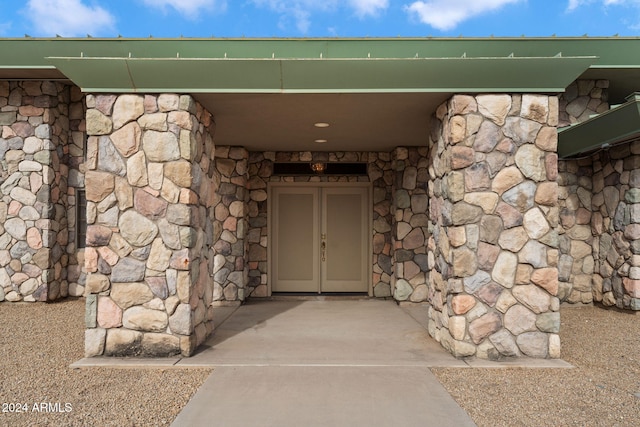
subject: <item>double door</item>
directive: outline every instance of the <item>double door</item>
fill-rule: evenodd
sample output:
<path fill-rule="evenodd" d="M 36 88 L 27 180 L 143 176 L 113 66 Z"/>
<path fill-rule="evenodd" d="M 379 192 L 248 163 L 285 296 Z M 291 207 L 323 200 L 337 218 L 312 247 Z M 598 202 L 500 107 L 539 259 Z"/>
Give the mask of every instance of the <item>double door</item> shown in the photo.
<path fill-rule="evenodd" d="M 368 245 L 368 187 L 326 187 L 294 186 L 292 187 L 273 187 L 271 195 L 273 203 L 272 208 L 272 292 L 368 292 Z"/>

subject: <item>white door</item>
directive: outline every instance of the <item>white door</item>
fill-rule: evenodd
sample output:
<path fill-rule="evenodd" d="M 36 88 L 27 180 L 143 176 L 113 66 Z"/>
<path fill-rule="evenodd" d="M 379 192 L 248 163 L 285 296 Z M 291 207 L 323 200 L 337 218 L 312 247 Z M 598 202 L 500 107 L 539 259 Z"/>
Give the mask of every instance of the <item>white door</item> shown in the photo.
<path fill-rule="evenodd" d="M 368 192 L 366 187 L 301 187 L 274 187 L 272 193 L 273 206 L 272 215 L 273 238 L 272 257 L 272 292 L 368 292 Z"/>
<path fill-rule="evenodd" d="M 318 188 L 302 187 L 275 187 L 272 193 L 274 202 L 272 211 L 273 219 L 273 232 L 272 265 L 274 282 L 272 286 L 272 292 L 319 292 L 319 266 L 320 244 L 318 224 L 319 218 Z"/>

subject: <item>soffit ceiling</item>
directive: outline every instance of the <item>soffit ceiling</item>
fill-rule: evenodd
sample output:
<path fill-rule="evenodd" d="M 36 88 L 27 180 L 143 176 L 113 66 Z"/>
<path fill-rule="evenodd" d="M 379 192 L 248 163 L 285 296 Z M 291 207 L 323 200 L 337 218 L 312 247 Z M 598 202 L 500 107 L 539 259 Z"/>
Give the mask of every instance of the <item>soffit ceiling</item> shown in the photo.
<path fill-rule="evenodd" d="M 428 126 L 431 114 L 439 104 L 448 98 L 450 94 L 404 93 L 355 94 L 353 93 L 337 94 L 196 94 L 196 99 L 214 115 L 216 123 L 215 143 L 220 145 L 243 146 L 252 151 L 388 151 L 397 146 L 413 146 L 426 145 L 428 138 Z M 318 128 L 313 125 L 320 122 L 328 123 L 330 127 Z M 317 139 L 328 141 L 323 143 L 316 143 Z"/>

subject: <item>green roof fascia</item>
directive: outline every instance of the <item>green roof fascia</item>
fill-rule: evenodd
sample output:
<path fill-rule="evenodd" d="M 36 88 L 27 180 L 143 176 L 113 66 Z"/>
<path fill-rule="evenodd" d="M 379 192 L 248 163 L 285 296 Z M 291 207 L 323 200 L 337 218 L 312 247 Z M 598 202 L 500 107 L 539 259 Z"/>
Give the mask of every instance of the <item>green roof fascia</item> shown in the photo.
<path fill-rule="evenodd" d="M 561 92 L 597 59 L 592 57 L 510 58 L 354 59 L 212 59 L 208 58 L 190 59 L 181 58 L 163 59 L 62 57 L 49 59 L 52 64 L 86 92 L 132 92 L 145 93 L 173 91 L 196 93 L 269 93 L 408 92 Z"/>
<path fill-rule="evenodd" d="M 605 68 L 628 67 L 640 67 L 640 38 L 595 38 L 585 37 L 563 38 L 390 38 L 268 39 L 225 39 L 179 38 L 175 39 L 79 38 L 22 38 L 0 39 L 0 52 L 11 52 L 11 55 L 0 55 L 0 68 L 42 67 L 47 68 L 51 66 L 44 58 L 51 57 L 70 57 L 121 58 L 130 56 L 134 58 L 210 58 L 262 59 L 273 58 L 279 59 L 326 58 L 340 59 L 369 58 L 451 58 L 460 57 L 491 58 L 514 56 L 519 57 L 551 57 L 559 54 L 570 57 L 585 56 L 596 56 L 600 58 L 592 66 Z"/>
<path fill-rule="evenodd" d="M 634 95 L 628 102 L 585 121 L 559 130 L 558 139 L 558 154 L 560 158 L 565 158 L 626 141 L 632 138 L 640 136 L 640 96 Z"/>

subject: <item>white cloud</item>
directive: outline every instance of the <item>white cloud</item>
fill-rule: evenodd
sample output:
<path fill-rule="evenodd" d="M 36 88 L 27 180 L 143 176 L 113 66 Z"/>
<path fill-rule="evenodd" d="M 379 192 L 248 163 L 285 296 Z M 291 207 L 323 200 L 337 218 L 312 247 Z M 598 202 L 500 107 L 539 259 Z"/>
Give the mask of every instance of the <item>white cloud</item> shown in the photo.
<path fill-rule="evenodd" d="M 578 8 L 585 7 L 594 4 L 601 6 L 599 13 L 608 14 L 610 11 L 615 13 L 613 10 L 614 7 L 623 7 L 631 10 L 623 12 L 623 16 L 620 20 L 620 24 L 625 26 L 633 31 L 637 31 L 640 30 L 640 0 L 568 0 L 568 4 L 566 10 L 567 13 L 577 12 Z"/>
<path fill-rule="evenodd" d="M 338 11 L 343 3 L 338 0 L 326 0 L 322 1 L 316 0 L 251 0 L 257 7 L 266 7 L 281 15 L 279 25 L 281 29 L 285 30 L 292 19 L 299 32 L 303 33 L 307 33 L 312 23 L 311 20 L 313 14 L 317 12 L 334 12 Z M 368 16 L 376 16 L 382 11 L 388 8 L 389 4 L 389 0 L 348 0 L 346 7 L 352 10 L 354 14 L 360 18 L 364 18 Z"/>
<path fill-rule="evenodd" d="M 31 21 L 37 33 L 48 36 L 59 35 L 69 37 L 90 34 L 97 35 L 114 28 L 115 18 L 106 10 L 98 6 L 87 6 L 80 0 L 29 0 L 27 4 L 27 15 Z"/>
<path fill-rule="evenodd" d="M 389 4 L 389 0 L 349 0 L 349 4 L 355 11 L 356 15 L 362 18 L 368 15 L 371 16 L 376 16 L 382 11 L 388 8 Z"/>
<path fill-rule="evenodd" d="M 523 1 L 521 0 L 429 0 L 425 1 L 416 1 L 405 7 L 405 10 L 411 15 L 415 17 L 421 22 L 443 31 L 453 29 L 460 23 L 475 16 L 488 12 L 496 10 L 506 5 Z"/>
<path fill-rule="evenodd" d="M 328 11 L 335 10 L 338 5 L 338 0 L 327 0 L 323 1 L 311 0 L 252 0 L 253 3 L 260 7 L 264 7 L 265 6 L 278 13 L 291 13 L 298 10 L 309 12 L 318 11 Z"/>
<path fill-rule="evenodd" d="M 581 4 L 586 3 L 584 0 L 569 0 L 567 8 L 568 11 L 570 11 L 574 10 L 580 6 Z"/>
<path fill-rule="evenodd" d="M 150 7 L 158 8 L 164 11 L 168 8 L 172 8 L 181 14 L 191 19 L 197 19 L 203 10 L 216 11 L 222 11 L 226 10 L 226 0 L 142 0 L 144 4 Z"/>
<path fill-rule="evenodd" d="M 287 12 L 294 18 L 296 24 L 296 28 L 302 33 L 307 33 L 311 25 L 310 16 L 310 12 L 301 8 L 295 8 Z M 286 29 L 286 23 L 284 18 L 282 18 L 279 25 L 282 29 Z"/>
<path fill-rule="evenodd" d="M 295 26 L 300 33 L 307 33 L 311 25 L 311 14 L 315 11 L 321 11 L 334 10 L 337 6 L 337 0 L 328 0 L 321 2 L 314 0 L 252 0 L 254 4 L 259 7 L 266 7 L 280 15 L 279 26 L 281 30 L 286 30 L 290 20 L 294 21 Z"/>
<path fill-rule="evenodd" d="M 601 3 L 605 6 L 623 6 L 640 7 L 640 0 L 568 0 L 567 11 L 570 12 L 580 7 L 593 3 Z"/>

